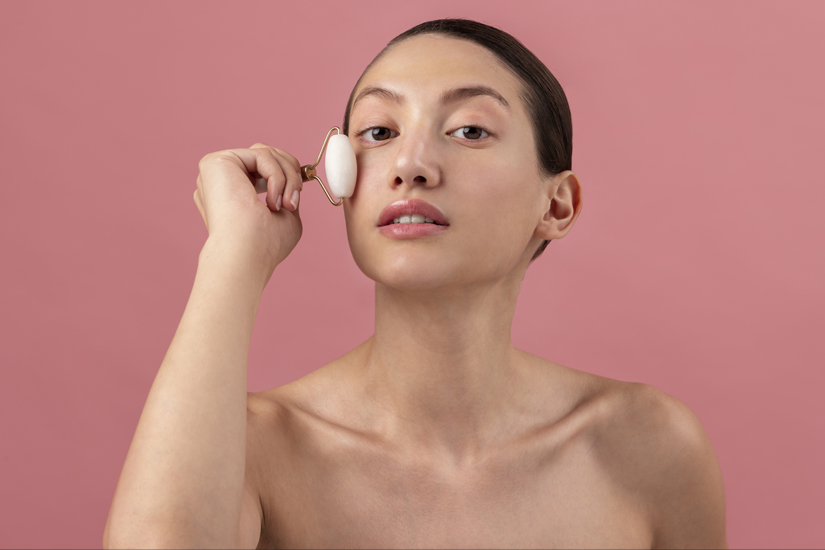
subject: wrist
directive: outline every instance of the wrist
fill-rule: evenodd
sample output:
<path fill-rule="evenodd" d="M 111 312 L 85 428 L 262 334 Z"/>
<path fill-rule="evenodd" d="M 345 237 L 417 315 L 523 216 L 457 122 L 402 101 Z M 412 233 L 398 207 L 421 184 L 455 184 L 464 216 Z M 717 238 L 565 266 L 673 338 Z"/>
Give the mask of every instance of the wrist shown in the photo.
<path fill-rule="evenodd" d="M 247 290 L 256 293 L 260 297 L 273 271 L 254 252 L 244 245 L 234 242 L 221 240 L 210 237 L 205 243 L 199 255 L 198 262 L 198 271 L 217 272 L 227 279 L 234 288 Z"/>

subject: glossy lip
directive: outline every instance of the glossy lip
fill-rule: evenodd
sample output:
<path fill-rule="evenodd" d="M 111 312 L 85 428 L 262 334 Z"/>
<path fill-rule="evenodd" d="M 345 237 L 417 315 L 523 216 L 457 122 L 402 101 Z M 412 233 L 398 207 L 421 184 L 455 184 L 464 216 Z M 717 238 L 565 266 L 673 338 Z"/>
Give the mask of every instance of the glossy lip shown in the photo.
<path fill-rule="evenodd" d="M 447 231 L 448 226 L 437 225 L 430 223 L 409 223 L 405 224 L 391 224 L 377 228 L 383 236 L 393 239 L 412 239 L 424 237 L 433 236 Z"/>
<path fill-rule="evenodd" d="M 401 224 L 391 224 L 394 219 L 404 215 L 422 215 L 433 220 L 437 226 L 449 226 L 446 217 L 439 209 L 423 200 L 419 199 L 402 199 L 393 202 L 383 209 L 379 217 L 378 227 L 382 227 L 390 225 L 403 225 Z M 434 224 L 402 224 L 405 225 L 417 226 L 424 225 L 432 226 Z"/>

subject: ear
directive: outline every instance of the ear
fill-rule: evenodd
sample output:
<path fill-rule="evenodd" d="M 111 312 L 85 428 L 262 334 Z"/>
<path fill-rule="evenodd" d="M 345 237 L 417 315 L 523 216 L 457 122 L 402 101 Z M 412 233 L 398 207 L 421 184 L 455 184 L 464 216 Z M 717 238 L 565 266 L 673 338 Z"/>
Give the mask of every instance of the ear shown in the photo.
<path fill-rule="evenodd" d="M 567 170 L 556 175 L 551 179 L 548 191 L 549 207 L 544 213 L 536 229 L 536 235 L 544 240 L 551 240 L 563 238 L 571 229 L 582 208 L 582 187 L 577 175 L 571 171 Z"/>

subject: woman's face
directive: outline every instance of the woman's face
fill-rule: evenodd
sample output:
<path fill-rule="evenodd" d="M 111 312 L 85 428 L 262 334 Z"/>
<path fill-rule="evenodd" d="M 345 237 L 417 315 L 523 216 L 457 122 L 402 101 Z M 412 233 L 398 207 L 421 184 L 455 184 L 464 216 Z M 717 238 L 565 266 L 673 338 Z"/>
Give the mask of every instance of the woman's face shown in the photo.
<path fill-rule="evenodd" d="M 520 82 L 491 52 L 471 42 L 435 35 L 425 35 L 406 40 L 392 48 L 366 72 L 353 96 L 349 133 L 358 161 L 358 176 L 355 194 L 344 202 L 349 243 L 357 265 L 370 278 L 387 286 L 407 290 L 428 290 L 499 281 L 524 269 L 543 238 L 535 230 L 550 207 L 550 179 L 539 174 L 531 122 L 519 96 Z M 413 213 L 432 219 L 439 224 L 423 223 Z"/>

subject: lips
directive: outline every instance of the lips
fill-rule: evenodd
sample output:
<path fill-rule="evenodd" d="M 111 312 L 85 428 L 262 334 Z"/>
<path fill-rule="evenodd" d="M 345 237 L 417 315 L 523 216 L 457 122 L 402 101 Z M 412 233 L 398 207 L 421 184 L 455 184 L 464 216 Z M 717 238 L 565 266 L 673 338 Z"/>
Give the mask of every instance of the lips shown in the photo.
<path fill-rule="evenodd" d="M 423 200 L 419 199 L 402 199 L 393 202 L 383 209 L 379 217 L 378 227 L 382 227 L 392 224 L 393 220 L 401 216 L 408 215 L 420 215 L 431 219 L 436 225 L 445 226 L 449 225 L 445 216 L 439 209 Z"/>

